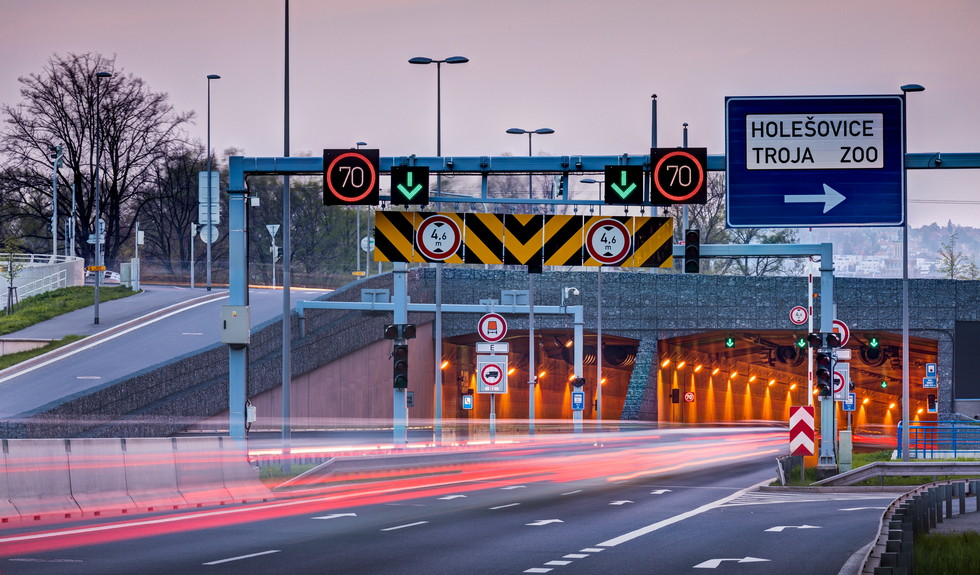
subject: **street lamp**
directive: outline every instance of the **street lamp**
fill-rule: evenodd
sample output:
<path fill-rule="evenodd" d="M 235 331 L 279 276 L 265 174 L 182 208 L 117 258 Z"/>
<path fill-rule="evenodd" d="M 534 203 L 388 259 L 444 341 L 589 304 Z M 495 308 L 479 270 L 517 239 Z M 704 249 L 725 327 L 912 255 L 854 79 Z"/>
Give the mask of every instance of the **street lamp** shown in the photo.
<path fill-rule="evenodd" d="M 442 360 L 442 272 L 443 262 L 437 262 L 435 266 L 436 281 L 435 286 L 435 307 L 434 328 L 435 349 L 434 353 L 436 366 L 434 383 L 435 389 L 435 417 L 434 434 L 436 443 L 441 445 L 442 435 L 442 371 L 439 366 Z M 437 68 L 437 156 L 441 157 L 441 64 L 463 64 L 469 62 L 468 58 L 461 56 L 455 56 L 444 59 L 434 59 L 426 57 L 414 57 L 409 60 L 409 64 L 426 65 L 436 62 Z M 441 171 L 437 176 L 437 196 L 441 196 Z"/>
<path fill-rule="evenodd" d="M 51 223 L 52 233 L 52 256 L 57 256 L 58 226 L 58 196 L 57 189 L 58 169 L 62 162 L 63 152 L 63 147 L 61 144 L 55 145 L 49 145 L 50 157 L 52 161 L 53 168 L 52 185 L 52 192 L 53 196 L 52 205 L 53 211 Z"/>
<path fill-rule="evenodd" d="M 506 130 L 506 133 L 518 135 L 528 134 L 528 156 L 532 157 L 532 146 L 531 139 L 533 134 L 553 134 L 555 131 L 549 128 L 541 128 L 534 130 L 527 130 L 519 128 L 511 128 Z M 529 199 L 533 199 L 532 190 L 532 174 L 529 170 Z"/>
<path fill-rule="evenodd" d="M 903 210 L 904 220 L 903 229 L 902 300 L 902 424 L 901 438 L 902 458 L 903 462 L 909 462 L 910 387 L 909 358 L 909 320 L 908 231 L 909 227 L 908 212 L 907 167 L 906 163 L 907 149 L 906 105 L 904 96 L 911 92 L 922 92 L 925 88 L 918 84 L 909 84 L 899 87 L 903 93 L 902 114 L 903 112 L 902 131 L 903 191 Z"/>
<path fill-rule="evenodd" d="M 207 183 L 207 205 L 206 232 L 208 240 L 206 243 L 206 257 L 207 279 L 206 291 L 211 291 L 212 287 L 212 250 L 211 245 L 217 234 L 213 234 L 212 211 L 212 188 L 211 165 L 210 127 L 211 95 L 211 81 L 221 78 L 216 74 L 208 74 L 207 79 L 207 171 L 206 177 Z"/>
<path fill-rule="evenodd" d="M 96 161 L 93 173 L 95 188 L 94 216 L 95 224 L 95 254 L 96 268 L 94 288 L 94 324 L 98 325 L 100 321 L 99 315 L 100 287 L 104 269 L 104 264 L 102 254 L 102 228 L 100 214 L 100 177 L 99 172 L 102 153 L 101 102 L 101 79 L 113 77 L 111 72 L 98 72 L 95 74 L 96 80 L 96 134 L 97 142 Z"/>

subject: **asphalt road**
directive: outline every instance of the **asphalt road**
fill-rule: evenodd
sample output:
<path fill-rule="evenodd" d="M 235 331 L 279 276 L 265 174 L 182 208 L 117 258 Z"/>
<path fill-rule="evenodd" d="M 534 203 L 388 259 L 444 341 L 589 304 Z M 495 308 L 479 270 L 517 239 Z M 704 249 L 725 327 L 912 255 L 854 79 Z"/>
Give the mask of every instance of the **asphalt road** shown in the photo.
<path fill-rule="evenodd" d="M 677 431 L 619 444 L 587 443 L 416 478 L 347 485 L 273 503 L 62 526 L 0 531 L 0 572 L 7 574 L 222 573 L 281 573 L 466 575 L 520 573 L 580 574 L 619 573 L 834 574 L 875 535 L 883 509 L 894 497 L 887 494 L 765 494 L 752 488 L 772 478 L 775 443 L 786 443 L 782 430 L 740 444 L 736 432 Z"/>
<path fill-rule="evenodd" d="M 9 418 L 83 391 L 219 343 L 220 337 L 220 306 L 228 303 L 227 290 L 207 292 L 202 289 L 191 290 L 172 286 L 144 286 L 144 293 L 100 304 L 100 324 L 94 324 L 94 310 L 90 307 L 49 320 L 5 337 L 20 338 L 58 339 L 72 333 L 88 337 L 67 349 L 57 350 L 25 366 L 15 367 L 0 373 L 0 418 Z M 282 290 L 252 289 L 249 295 L 252 328 L 282 315 Z M 290 294 L 293 304 L 300 299 L 312 300 L 323 294 L 323 290 L 293 289 Z"/>

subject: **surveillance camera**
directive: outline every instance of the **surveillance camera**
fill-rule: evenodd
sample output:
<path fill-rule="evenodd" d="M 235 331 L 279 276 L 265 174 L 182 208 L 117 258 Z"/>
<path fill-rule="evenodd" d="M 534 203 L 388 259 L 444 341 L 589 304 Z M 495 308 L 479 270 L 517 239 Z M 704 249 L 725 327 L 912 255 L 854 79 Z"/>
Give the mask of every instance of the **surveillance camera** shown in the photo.
<path fill-rule="evenodd" d="M 570 289 L 570 295 L 575 296 L 579 296 L 580 294 L 580 292 L 578 288 L 574 288 L 574 287 Z"/>

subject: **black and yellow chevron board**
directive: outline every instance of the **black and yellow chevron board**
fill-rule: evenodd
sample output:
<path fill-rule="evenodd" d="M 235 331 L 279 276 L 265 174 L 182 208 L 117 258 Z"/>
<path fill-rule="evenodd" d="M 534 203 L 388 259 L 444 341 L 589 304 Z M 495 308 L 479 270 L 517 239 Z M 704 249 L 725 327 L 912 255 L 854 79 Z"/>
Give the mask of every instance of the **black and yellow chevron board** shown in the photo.
<path fill-rule="evenodd" d="M 555 266 L 580 266 L 583 262 L 583 215 L 549 215 L 544 217 L 544 242 L 543 249 L 544 265 Z"/>
<path fill-rule="evenodd" d="M 541 264 L 543 241 L 543 216 L 535 214 L 503 214 L 503 236 L 504 254 L 503 263 L 507 265 L 527 265 L 536 259 L 539 268 Z"/>
<path fill-rule="evenodd" d="M 374 261 L 385 262 L 413 262 L 416 212 L 400 211 L 376 211 L 375 216 L 375 240 Z"/>
<path fill-rule="evenodd" d="M 465 228 L 464 239 L 465 244 L 464 263 L 471 264 L 492 264 L 499 265 L 503 263 L 504 246 L 503 215 L 488 213 L 466 213 L 464 221 Z"/>
<path fill-rule="evenodd" d="M 669 268 L 673 267 L 673 218 L 661 217 L 635 217 L 633 228 L 633 250 L 632 267 L 656 267 Z"/>

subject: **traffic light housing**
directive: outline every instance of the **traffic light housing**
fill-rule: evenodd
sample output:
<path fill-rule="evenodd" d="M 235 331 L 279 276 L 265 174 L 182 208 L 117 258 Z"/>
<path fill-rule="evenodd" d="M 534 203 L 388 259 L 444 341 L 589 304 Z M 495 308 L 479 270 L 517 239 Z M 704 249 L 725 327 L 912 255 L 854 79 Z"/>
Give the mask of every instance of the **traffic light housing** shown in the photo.
<path fill-rule="evenodd" d="M 823 334 L 819 333 L 809 333 L 806 338 L 809 347 L 814 348 L 819 348 L 824 347 L 823 342 Z"/>
<path fill-rule="evenodd" d="M 830 353 L 822 351 L 818 351 L 815 356 L 815 384 L 821 397 L 828 397 L 832 395 L 833 377 L 833 361 Z"/>
<path fill-rule="evenodd" d="M 700 234 L 698 229 L 685 229 L 684 270 L 685 273 L 699 273 L 700 269 Z"/>
<path fill-rule="evenodd" d="M 671 402 L 675 404 L 680 403 L 680 389 L 678 388 L 672 388 L 671 391 Z"/>
<path fill-rule="evenodd" d="M 408 346 L 405 344 L 394 344 L 392 355 L 393 361 L 393 387 L 396 389 L 407 389 L 408 385 Z"/>
<path fill-rule="evenodd" d="M 736 341 L 734 337 L 732 336 L 727 336 L 724 343 L 726 348 L 734 348 L 736 345 Z"/>
<path fill-rule="evenodd" d="M 827 347 L 832 348 L 836 348 L 840 347 L 842 342 L 841 337 L 838 333 L 834 332 L 824 334 L 824 339 Z"/>
<path fill-rule="evenodd" d="M 576 388 L 580 388 L 584 387 L 586 383 L 586 379 L 581 377 L 572 380 L 572 385 Z"/>

